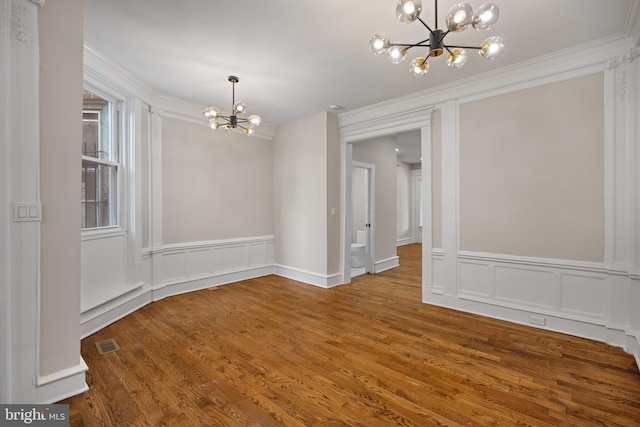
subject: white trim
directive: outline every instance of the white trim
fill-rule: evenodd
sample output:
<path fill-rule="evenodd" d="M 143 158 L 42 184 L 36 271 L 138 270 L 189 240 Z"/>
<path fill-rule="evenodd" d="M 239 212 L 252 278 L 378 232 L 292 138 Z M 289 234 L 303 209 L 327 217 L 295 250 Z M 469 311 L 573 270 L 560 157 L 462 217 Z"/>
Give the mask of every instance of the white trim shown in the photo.
<path fill-rule="evenodd" d="M 2 157 L 2 188 L 0 195 L 2 251 L 0 251 L 2 272 L 0 283 L 0 297 L 3 301 L 0 335 L 0 402 L 9 403 L 24 401 L 36 401 L 38 391 L 35 381 L 39 366 L 41 284 L 40 275 L 40 222 L 13 222 L 10 214 L 13 201 L 40 203 L 39 94 L 39 68 L 38 9 L 33 1 L 0 0 L 0 25 L 3 29 L 0 33 L 0 86 L 4 95 L 0 100 L 0 141 Z"/>
<path fill-rule="evenodd" d="M 38 375 L 37 382 L 38 387 L 62 380 L 66 378 L 74 376 L 79 374 L 83 374 L 89 369 L 84 360 L 83 360 L 81 356 L 78 365 L 64 369 L 60 371 L 47 375 Z"/>
<path fill-rule="evenodd" d="M 374 273 L 379 273 L 399 266 L 399 258 L 398 256 L 394 256 L 383 260 L 377 261 L 375 262 L 374 269 Z"/>
<path fill-rule="evenodd" d="M 136 291 L 123 294 L 98 306 L 88 310 L 81 315 L 81 338 L 83 339 L 113 323 L 131 313 L 152 302 L 151 292 L 148 286 L 136 288 Z"/>
<path fill-rule="evenodd" d="M 43 377 L 46 382 L 38 386 L 35 401 L 42 404 L 48 404 L 58 402 L 69 397 L 82 393 L 88 390 L 89 388 L 85 380 L 85 374 L 88 368 L 82 357 L 80 363 L 76 366 L 63 371 L 64 375 L 60 375 Z"/>
<path fill-rule="evenodd" d="M 407 237 L 405 238 L 397 239 L 396 244 L 397 247 L 411 244 L 415 243 L 415 239 L 412 237 Z"/>
<path fill-rule="evenodd" d="M 275 264 L 273 274 L 300 282 L 328 289 L 341 284 L 341 274 L 325 275 L 316 273 L 290 267 Z"/>

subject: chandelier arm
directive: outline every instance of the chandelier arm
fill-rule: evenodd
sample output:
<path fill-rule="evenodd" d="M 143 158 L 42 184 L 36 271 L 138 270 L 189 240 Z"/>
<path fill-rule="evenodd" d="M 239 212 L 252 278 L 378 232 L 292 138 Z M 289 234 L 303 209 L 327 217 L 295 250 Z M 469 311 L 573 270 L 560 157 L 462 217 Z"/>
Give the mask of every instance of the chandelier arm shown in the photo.
<path fill-rule="evenodd" d="M 482 48 L 483 47 L 473 46 L 465 46 L 451 45 L 447 45 L 449 46 L 444 46 L 448 51 L 450 47 L 451 48 L 455 48 L 470 49 L 481 50 Z"/>
<path fill-rule="evenodd" d="M 420 47 L 429 46 L 424 44 L 430 41 L 430 39 L 428 38 L 424 40 L 417 43 L 412 44 L 404 43 L 391 43 L 391 46 L 398 46 L 407 47 L 407 49 L 409 49 L 413 47 Z"/>
<path fill-rule="evenodd" d="M 421 19 L 423 18 L 417 17 L 418 20 L 422 23 L 424 27 L 426 27 L 429 32 L 432 33 L 433 33 L 433 30 Z M 436 25 L 437 27 L 437 24 Z"/>

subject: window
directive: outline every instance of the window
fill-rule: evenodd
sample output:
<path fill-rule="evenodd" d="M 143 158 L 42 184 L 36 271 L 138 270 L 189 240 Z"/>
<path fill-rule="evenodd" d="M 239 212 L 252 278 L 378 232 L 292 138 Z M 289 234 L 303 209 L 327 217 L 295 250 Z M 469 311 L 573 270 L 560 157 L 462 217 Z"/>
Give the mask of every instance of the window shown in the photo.
<path fill-rule="evenodd" d="M 82 191 L 81 195 L 82 229 L 91 229 L 118 226 L 117 204 L 118 196 L 118 177 L 120 166 L 118 140 L 118 112 L 113 103 L 97 95 L 85 90 L 83 96 L 83 133 L 82 156 Z"/>

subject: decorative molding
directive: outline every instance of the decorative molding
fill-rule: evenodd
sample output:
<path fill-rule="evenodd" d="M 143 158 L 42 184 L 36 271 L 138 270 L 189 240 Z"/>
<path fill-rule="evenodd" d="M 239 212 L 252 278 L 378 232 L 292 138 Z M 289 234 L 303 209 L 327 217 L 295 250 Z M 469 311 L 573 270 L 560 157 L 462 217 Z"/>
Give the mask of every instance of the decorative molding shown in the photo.
<path fill-rule="evenodd" d="M 627 70 L 626 66 L 621 68 L 617 68 L 615 76 L 616 76 L 616 98 L 619 103 L 624 103 L 627 90 Z"/>
<path fill-rule="evenodd" d="M 26 43 L 30 41 L 31 25 L 30 13 L 27 7 L 16 3 L 12 3 L 11 12 L 11 32 L 16 41 L 22 43 Z"/>
<path fill-rule="evenodd" d="M 39 6 L 39 7 L 43 7 L 45 4 L 45 0 L 29 0 L 31 1 L 35 4 Z"/>

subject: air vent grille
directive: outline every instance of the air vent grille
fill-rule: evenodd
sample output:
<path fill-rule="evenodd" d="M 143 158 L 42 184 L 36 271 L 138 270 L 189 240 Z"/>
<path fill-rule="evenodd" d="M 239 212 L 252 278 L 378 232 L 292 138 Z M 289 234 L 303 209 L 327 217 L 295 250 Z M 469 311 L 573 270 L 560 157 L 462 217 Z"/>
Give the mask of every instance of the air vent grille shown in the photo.
<path fill-rule="evenodd" d="M 95 343 L 95 344 L 100 355 L 101 355 L 113 352 L 118 351 L 120 348 L 115 339 L 106 339 L 108 340 L 99 341 Z"/>

